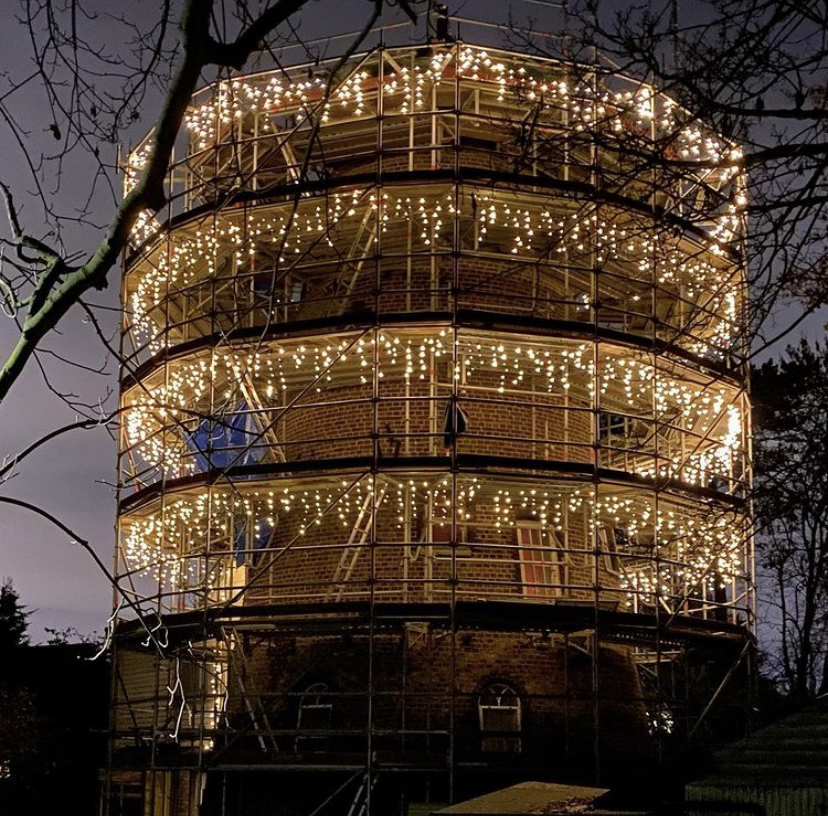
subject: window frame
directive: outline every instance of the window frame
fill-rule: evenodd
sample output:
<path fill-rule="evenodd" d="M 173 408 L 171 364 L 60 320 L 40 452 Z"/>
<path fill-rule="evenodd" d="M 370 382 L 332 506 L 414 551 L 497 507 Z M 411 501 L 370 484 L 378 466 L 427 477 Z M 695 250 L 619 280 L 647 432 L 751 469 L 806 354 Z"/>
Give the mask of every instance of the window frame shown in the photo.
<path fill-rule="evenodd" d="M 523 705 L 521 697 L 514 685 L 499 680 L 488 682 L 477 696 L 478 722 L 480 734 L 480 749 L 482 753 L 502 753 L 520 754 L 522 750 L 523 716 Z M 498 714 L 513 712 L 514 718 L 513 727 L 496 729 L 491 728 L 486 716 L 489 711 Z M 486 701 L 486 698 L 494 698 L 495 702 Z M 504 698 L 514 702 L 505 704 Z"/>
<path fill-rule="evenodd" d="M 296 752 L 303 750 L 310 750 L 314 751 L 327 750 L 328 734 L 313 734 L 307 735 L 300 733 L 308 726 L 303 724 L 303 713 L 313 713 L 326 712 L 326 721 L 325 728 L 321 729 L 314 727 L 309 730 L 318 731 L 330 731 L 334 706 L 331 696 L 331 689 L 328 683 L 321 681 L 317 681 L 306 687 L 299 695 L 299 703 L 297 709 L 295 747 Z M 307 702 L 308 698 L 313 698 L 315 702 Z M 320 698 L 327 702 L 319 702 Z"/>
<path fill-rule="evenodd" d="M 520 565 L 521 588 L 523 597 L 538 598 L 560 598 L 565 595 L 568 579 L 570 559 L 555 530 L 538 522 L 518 521 L 515 526 Z M 528 543 L 522 540 L 522 535 L 528 535 L 530 539 Z M 537 580 L 539 570 L 541 580 Z"/>

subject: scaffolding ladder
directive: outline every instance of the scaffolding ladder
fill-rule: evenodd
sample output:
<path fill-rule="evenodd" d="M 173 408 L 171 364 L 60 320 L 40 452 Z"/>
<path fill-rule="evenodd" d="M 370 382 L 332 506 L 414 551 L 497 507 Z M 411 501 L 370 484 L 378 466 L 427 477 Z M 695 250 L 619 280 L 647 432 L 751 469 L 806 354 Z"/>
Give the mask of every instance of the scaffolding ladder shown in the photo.
<path fill-rule="evenodd" d="M 239 666 L 233 672 L 255 735 L 259 744 L 261 751 L 266 754 L 271 753 L 264 735 L 268 737 L 274 754 L 279 754 L 279 749 L 267 712 L 260 695 L 255 693 L 251 694 L 243 679 L 250 676 L 247 660 L 244 651 L 243 645 L 236 632 L 222 625 L 221 630 L 226 647 L 228 658 L 228 667 L 232 669 L 232 663 L 236 662 Z M 265 726 L 263 731 L 259 721 Z M 242 733 L 248 733 L 245 728 Z"/>
<path fill-rule="evenodd" d="M 367 769 L 361 780 L 353 801 L 349 809 L 347 816 L 364 816 L 368 813 L 369 797 L 370 793 L 376 785 L 378 776 Z"/>
<path fill-rule="evenodd" d="M 354 239 L 347 256 L 343 260 L 339 277 L 336 281 L 334 289 L 334 298 L 339 300 L 337 315 L 345 312 L 348 306 L 348 299 L 352 296 L 360 274 L 370 251 L 376 239 L 377 221 L 373 209 L 369 206 L 358 228 Z"/>
<path fill-rule="evenodd" d="M 267 418 L 262 416 L 264 409 L 264 404 L 260 397 L 251 377 L 246 373 L 238 377 L 239 388 L 249 407 L 255 411 L 253 418 L 260 433 L 264 438 L 277 461 L 284 463 L 286 460 L 282 445 L 273 426 L 274 422 L 268 422 Z"/>
<path fill-rule="evenodd" d="M 388 486 L 385 482 L 381 482 L 375 491 L 368 493 L 357 516 L 355 523 L 335 571 L 326 599 L 340 601 L 343 596 L 346 586 L 352 575 L 364 545 L 368 538 L 375 515 L 383 500 Z"/>

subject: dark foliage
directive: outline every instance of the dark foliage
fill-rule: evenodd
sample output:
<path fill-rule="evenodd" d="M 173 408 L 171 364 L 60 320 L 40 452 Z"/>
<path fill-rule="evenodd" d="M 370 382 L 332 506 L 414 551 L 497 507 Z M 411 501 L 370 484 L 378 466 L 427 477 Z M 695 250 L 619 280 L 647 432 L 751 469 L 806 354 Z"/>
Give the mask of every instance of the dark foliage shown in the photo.
<path fill-rule="evenodd" d="M 28 644 L 27 630 L 29 613 L 21 603 L 19 596 L 10 579 L 4 579 L 0 589 L 0 659 L 9 655 L 11 651 Z"/>
<path fill-rule="evenodd" d="M 104 760 L 104 736 L 107 723 L 108 690 L 108 668 L 105 660 L 92 661 L 98 650 L 98 644 L 61 642 L 43 646 L 29 646 L 26 632 L 28 614 L 11 582 L 7 579 L 0 589 L 0 785 L 0 814 L 26 813 L 30 816 L 53 814 L 65 810 L 67 801 L 72 803 L 71 812 L 94 814 L 98 795 L 97 777 Z"/>
<path fill-rule="evenodd" d="M 825 689 L 826 661 L 828 654 L 828 349 L 803 342 L 788 349 L 782 360 L 769 362 L 755 370 L 754 380 L 757 541 L 764 597 L 768 605 L 766 624 L 774 656 L 768 665 L 794 696 L 805 697 Z M 777 631 L 778 643 L 773 643 L 773 630 Z"/>

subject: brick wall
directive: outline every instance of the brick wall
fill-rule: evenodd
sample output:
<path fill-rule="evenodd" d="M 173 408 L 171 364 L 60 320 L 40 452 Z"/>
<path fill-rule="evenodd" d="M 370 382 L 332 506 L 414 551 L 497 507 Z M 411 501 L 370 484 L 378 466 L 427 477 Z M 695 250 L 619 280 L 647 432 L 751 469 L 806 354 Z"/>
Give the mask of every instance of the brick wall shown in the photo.
<path fill-rule="evenodd" d="M 456 756 L 461 760 L 487 759 L 481 739 L 478 700 L 490 683 L 508 684 L 519 696 L 521 709 L 521 754 L 528 763 L 540 754 L 556 762 L 549 765 L 552 775 L 567 762 L 589 763 L 596 728 L 592 660 L 585 641 L 566 642 L 563 637 L 482 631 L 451 633 L 418 625 L 402 635 L 376 635 L 369 658 L 369 641 L 358 634 L 322 637 L 281 636 L 247 640 L 244 685 L 258 709 L 266 712 L 272 728 L 288 732 L 279 737 L 281 751 L 301 750 L 301 731 L 296 731 L 302 692 L 313 685 L 325 685 L 324 699 L 331 707 L 330 731 L 318 749 L 359 752 L 366 748 L 370 688 L 373 748 L 381 756 L 447 752 L 449 743 L 447 733 L 454 731 Z M 599 650 L 597 722 L 601 748 L 606 761 L 650 756 L 651 749 L 642 692 L 630 649 L 604 646 Z M 231 702 L 233 726 L 242 727 L 249 709 L 235 696 Z"/>
<path fill-rule="evenodd" d="M 372 435 L 375 428 L 378 436 L 378 454 L 382 456 L 407 455 L 445 455 L 444 420 L 452 389 L 447 373 L 433 387 L 426 381 L 412 380 L 411 384 L 385 378 L 380 386 L 375 419 L 371 385 L 326 387 L 320 393 L 310 395 L 288 409 L 275 430 L 289 462 L 371 455 L 373 451 Z M 457 453 L 508 456 L 527 459 L 563 460 L 583 463 L 592 462 L 592 416 L 583 400 L 569 399 L 566 407 L 559 396 L 514 388 L 498 394 L 494 379 L 486 391 L 486 376 L 475 375 L 475 387 L 460 387 L 458 403 L 468 416 L 467 430 L 457 437 Z"/>

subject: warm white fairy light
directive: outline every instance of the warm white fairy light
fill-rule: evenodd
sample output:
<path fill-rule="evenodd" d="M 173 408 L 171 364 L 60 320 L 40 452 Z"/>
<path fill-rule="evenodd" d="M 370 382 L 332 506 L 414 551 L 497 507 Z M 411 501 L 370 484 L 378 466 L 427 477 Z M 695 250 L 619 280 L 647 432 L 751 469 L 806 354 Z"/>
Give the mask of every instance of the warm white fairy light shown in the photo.
<path fill-rule="evenodd" d="M 377 525 L 391 525 L 400 541 L 419 526 L 418 518 L 426 518 L 437 527 L 461 523 L 468 531 L 464 540 L 473 543 L 477 530 L 491 529 L 513 542 L 512 529 L 528 520 L 563 535 L 577 536 L 577 530 L 587 531 L 581 545 L 570 539 L 570 547 L 583 558 L 608 552 L 597 530 L 624 530 L 625 541 L 612 549 L 621 564 L 616 588 L 625 594 L 628 607 L 653 606 L 660 597 L 664 603 L 680 603 L 690 594 L 710 597 L 744 577 L 744 530 L 733 513 L 721 506 L 691 507 L 661 498 L 657 511 L 647 495 L 615 494 L 585 486 L 563 490 L 549 486 L 507 486 L 463 476 L 454 487 L 450 476 L 435 480 L 410 479 L 374 487 L 369 477 L 314 487 L 291 486 L 254 489 L 239 485 L 235 491 L 214 487 L 208 495 L 171 497 L 163 509 L 147 517 L 125 520 L 122 539 L 125 562 L 130 569 L 150 575 L 175 592 L 212 592 L 219 601 L 238 551 L 250 551 L 264 524 L 276 532 L 273 539 L 260 544 L 269 552 L 279 554 L 284 547 L 302 547 L 309 534 L 323 523 L 326 544 L 341 543 L 345 542 L 371 502 L 377 511 Z M 205 560 L 215 566 L 205 569 Z"/>
<path fill-rule="evenodd" d="M 737 390 L 728 384 L 696 382 L 682 369 L 654 368 L 651 356 L 603 345 L 597 370 L 591 344 L 550 343 L 531 339 L 494 341 L 462 332 L 453 353 L 444 329 L 430 334 L 384 330 L 375 337 L 366 334 L 336 339 L 316 338 L 270 345 L 253 351 L 221 346 L 210 356 L 190 357 L 169 366 L 166 380 L 155 385 L 150 380 L 127 394 L 125 426 L 127 441 L 137 455 L 170 477 L 196 473 L 200 468 L 188 437 L 207 418 L 231 418 L 241 402 L 246 403 L 244 380 L 252 384 L 263 404 L 248 406 L 261 432 L 257 445 L 266 446 L 265 432 L 289 407 L 290 394 L 309 387 L 323 405 L 344 387 L 363 386 L 365 401 L 371 398 L 374 376 L 390 387 L 395 381 L 408 385 L 435 380 L 435 365 L 455 359 L 452 378 L 470 388 L 491 384 L 498 393 L 518 397 L 538 390 L 551 396 L 567 394 L 587 407 L 598 399 L 603 413 L 636 416 L 645 424 L 650 442 L 643 446 L 637 441 L 636 455 L 624 462 L 622 468 L 645 477 L 664 476 L 696 485 L 708 485 L 714 478 L 729 482 L 742 476 L 738 470 L 742 449 L 742 419 Z M 597 440 L 616 449 L 624 439 Z M 660 426 L 658 449 L 654 447 L 656 421 Z M 558 412 L 564 410 L 558 401 L 552 404 Z"/>
<path fill-rule="evenodd" d="M 124 170 L 123 192 L 125 196 L 130 193 L 139 182 L 143 170 L 151 156 L 153 148 L 152 142 L 148 140 L 142 146 L 128 154 L 127 160 Z M 149 210 L 142 210 L 138 215 L 136 221 L 133 225 L 130 232 L 130 244 L 134 247 L 138 246 L 157 232 L 160 225 L 159 222 Z"/>
<path fill-rule="evenodd" d="M 618 548 L 622 566 L 619 588 L 628 593 L 628 602 L 631 606 L 634 598 L 657 594 L 659 572 L 665 580 L 669 577 L 668 585 L 664 585 L 664 594 L 673 594 L 697 585 L 711 590 L 741 576 L 745 568 L 743 561 L 744 532 L 734 521 L 733 515 L 720 508 L 711 508 L 702 513 L 662 501 L 657 513 L 646 497 L 633 497 L 603 493 L 598 500 L 591 488 L 580 488 L 566 495 L 547 489 L 527 489 L 501 488 L 492 497 L 496 530 L 504 530 L 517 525 L 527 518 L 561 532 L 565 530 L 563 518 L 570 530 L 580 528 L 594 531 L 600 526 L 611 530 L 622 528 L 629 542 L 628 549 Z M 657 549 L 660 560 L 669 563 L 666 567 L 655 560 Z"/>
<path fill-rule="evenodd" d="M 276 310 L 287 301 L 271 283 L 278 283 L 286 273 L 276 271 L 307 255 L 309 262 L 317 256 L 320 243 L 335 250 L 340 231 L 354 230 L 367 217 L 378 220 L 384 232 L 399 224 L 414 226 L 412 251 L 433 251 L 445 232 L 446 219 L 474 218 L 478 225 L 478 251 L 500 251 L 502 236 L 492 237 L 495 227 L 510 237 L 512 255 L 546 261 L 562 256 L 576 259 L 594 247 L 597 263 L 620 262 L 637 264 L 639 271 L 629 282 L 624 311 L 647 311 L 652 298 L 653 272 L 659 290 L 669 288 L 686 303 L 681 321 L 694 327 L 692 333 L 679 335 L 677 342 L 705 356 L 723 356 L 729 353 L 739 329 L 741 295 L 738 276 L 696 255 L 689 255 L 678 246 L 679 235 L 662 234 L 658 243 L 649 235 L 647 226 L 627 216 L 617 223 L 592 213 L 562 217 L 554 209 L 494 196 L 482 189 L 465 191 L 457 209 L 452 192 L 412 196 L 385 191 L 380 196 L 363 188 L 337 192 L 328 197 L 324 206 L 315 200 L 302 203 L 295 212 L 280 211 L 232 213 L 189 231 L 181 230 L 158 242 L 129 273 L 134 334 L 154 352 L 176 341 L 175 335 L 164 335 L 167 301 L 175 311 L 185 307 L 193 320 L 198 320 L 197 292 L 203 288 L 202 310 L 212 302 L 209 294 L 216 279 L 230 281 L 239 276 L 239 286 L 262 287 L 260 300 Z M 276 319 L 276 313 L 268 315 L 256 313 L 260 320 Z M 235 259 L 232 267 L 222 260 L 229 257 Z M 667 291 L 657 291 L 657 297 L 667 297 Z"/>
<path fill-rule="evenodd" d="M 639 148 L 691 162 L 666 187 L 675 200 L 664 207 L 698 224 L 703 235 L 691 243 L 680 227 L 605 205 L 523 195 L 473 185 L 343 189 L 253 211 L 228 207 L 211 220 L 160 235 L 152 214 L 142 214 L 132 236 L 135 247 L 147 240 L 142 258 L 127 272 L 133 333 L 155 353 L 183 339 L 166 325 L 190 320 L 191 337 L 228 328 L 216 321 L 216 311 L 241 309 L 239 292 L 247 290 L 258 305 L 246 316 L 263 327 L 294 303 L 282 279 L 294 270 L 312 279 L 321 262 L 351 269 L 374 251 L 354 240 L 368 224 L 392 244 L 395 236 L 410 232 L 409 259 L 457 249 L 537 268 L 551 280 L 573 273 L 568 290 L 547 297 L 568 303 L 566 318 L 598 323 L 608 314 L 644 315 L 649 336 L 653 320 L 672 342 L 706 358 L 727 359 L 739 330 L 742 306 L 741 275 L 730 251 L 744 230 L 745 197 L 741 153 L 643 83 L 618 92 L 600 77 L 575 78 L 556 65 L 459 46 L 432 49 L 429 58 L 362 63 L 332 84 L 323 71 L 286 71 L 218 82 L 187 115 L 191 159 L 209 186 L 213 150 L 248 150 L 242 140 L 278 132 L 289 148 L 315 117 L 323 147 L 330 127 L 373 117 L 431 113 L 435 95 L 457 81 L 476 92 L 486 117 L 507 107 L 569 129 L 572 146 L 588 148 L 599 134 L 601 149 L 623 157 L 625 139 L 635 139 Z M 739 480 L 743 425 L 738 389 L 627 349 L 591 343 L 502 340 L 424 328 L 259 344 L 253 351 L 221 346 L 205 357 L 167 363 L 164 383 L 149 379 L 126 395 L 125 436 L 133 454 L 158 469 L 140 479 L 188 475 L 201 468 L 187 439 L 203 420 L 232 415 L 243 401 L 256 418 L 267 457 L 275 446 L 264 434 L 301 388 L 322 404 L 347 386 L 371 400 L 373 385 L 431 386 L 442 400 L 454 386 L 462 398 L 489 399 L 489 391 L 566 412 L 571 404 L 584 411 L 601 465 L 620 452 L 623 471 L 706 486 L 718 479 L 733 493 Z M 622 528 L 628 540 L 617 585 L 631 606 L 696 590 L 709 594 L 742 575 L 743 530 L 726 512 L 661 501 L 657 511 L 642 496 L 595 495 L 592 488 L 569 489 L 486 485 L 448 478 L 389 481 L 379 493 L 368 478 L 305 488 L 294 485 L 269 491 L 238 483 L 234 492 L 213 486 L 207 496 L 166 497 L 163 510 L 124 520 L 122 541 L 125 563 L 180 592 L 215 591 L 226 583 L 241 528 L 246 549 L 269 524 L 309 542 L 318 528 L 333 522 L 346 542 L 368 501 L 402 535 L 419 529 L 420 522 L 489 526 L 505 537 L 525 519 L 561 533 L 582 528 L 599 551 L 598 528 Z M 601 437 L 599 420 L 606 414 L 631 417 L 645 425 L 647 443 Z M 129 156 L 126 185 L 135 185 L 148 155 L 145 147 Z M 254 385 L 262 404 L 251 405 L 241 384 Z M 224 290 L 229 307 L 212 294 Z"/>
<path fill-rule="evenodd" d="M 485 89 L 490 87 L 497 102 L 510 101 L 521 106 L 534 105 L 558 114 L 565 112 L 574 131 L 601 129 L 622 139 L 631 128 L 638 138 L 647 137 L 650 126 L 656 127 L 655 142 L 667 141 L 681 158 L 720 165 L 719 171 L 725 181 L 739 172 L 741 156 L 733 146 L 692 120 L 682 125 L 683 112 L 670 100 L 643 83 L 628 91 L 613 91 L 588 74 L 579 79 L 567 79 L 565 69 L 553 63 L 536 62 L 526 57 L 491 56 L 486 50 L 464 45 L 458 51 L 434 49 L 428 62 L 391 61 L 383 66 L 382 89 L 386 114 L 415 112 L 422 109 L 435 85 L 454 76 Z M 324 124 L 345 117 L 375 116 L 376 106 L 367 102 L 376 98 L 381 86 L 362 63 L 332 87 L 326 98 L 327 79 L 323 76 L 306 76 L 302 68 L 220 81 L 213 86 L 211 97 L 190 109 L 185 120 L 197 150 L 208 148 L 218 141 L 264 133 L 273 130 L 272 117 L 292 115 L 299 123 L 317 107 Z M 712 181 L 714 173 L 707 167 L 704 180 Z"/>
<path fill-rule="evenodd" d="M 704 165 L 694 174 L 692 167 L 682 172 L 683 207 L 706 198 L 688 188 L 694 178 L 701 187 L 728 189 L 722 204 L 702 216 L 710 237 L 708 249 L 717 255 L 741 233 L 745 199 L 741 168 L 741 151 L 696 122 L 680 123 L 684 114 L 671 100 L 644 83 L 625 91 L 611 91 L 600 78 L 567 79 L 561 66 L 524 57 L 492 56 L 484 49 L 461 45 L 457 49 L 433 50 L 428 63 L 395 61 L 384 66 L 382 76 L 386 113 L 392 115 L 397 97 L 403 113 L 422 108 L 434 85 L 455 75 L 464 81 L 492 88 L 498 101 L 522 106 L 539 104 L 553 112 L 565 110 L 571 127 L 609 130 L 622 142 L 631 126 L 637 138 L 654 136 L 653 149 L 664 142 L 683 159 L 697 159 Z M 375 115 L 378 81 L 365 62 L 333 84 L 326 99 L 327 78 L 289 70 L 216 82 L 205 102 L 191 109 L 186 120 L 198 151 L 240 136 L 261 135 L 275 129 L 274 116 L 292 116 L 295 123 L 308 114 L 312 105 L 320 105 L 324 120 Z M 548 242 L 551 237 L 541 218 L 501 205 L 507 226 L 513 231 L 512 253 L 519 255 L 537 248 L 538 240 Z M 713 321 L 717 315 L 731 324 L 738 316 L 732 307 L 721 313 L 718 286 L 709 287 L 710 279 L 722 276 L 719 269 L 696 261 L 697 269 L 689 275 L 688 297 L 715 293 L 706 307 Z M 418 238 L 429 247 L 445 221 L 433 201 L 420 200 L 421 227 Z M 127 187 L 135 183 L 148 155 L 149 142 L 128 157 Z M 642 239 L 642 246 L 630 246 L 630 253 L 637 253 L 643 272 L 662 262 L 656 250 Z M 617 232 L 620 225 L 591 223 L 597 238 L 598 264 L 615 254 L 601 247 L 601 235 Z M 302 253 L 300 242 L 291 246 L 301 228 L 281 233 L 273 223 L 264 231 L 284 239 L 286 252 Z M 135 304 L 139 327 L 148 304 L 158 304 L 156 287 L 150 285 Z M 157 227 L 148 213 L 136 228 L 143 240 Z M 162 273 L 173 271 L 192 257 L 173 248 L 173 260 Z M 661 282 L 675 277 L 676 260 L 667 260 L 658 276 Z M 317 217 L 314 230 L 306 212 L 305 232 L 326 229 L 333 219 Z M 484 202 L 479 211 L 483 235 L 493 209 Z M 572 234 L 571 247 L 583 246 L 576 229 Z M 587 214 L 586 221 L 598 222 L 596 214 Z M 646 134 L 651 122 L 658 132 Z M 720 332 L 722 341 L 734 332 Z M 691 265 L 685 257 L 677 263 Z M 257 247 L 247 247 L 254 255 Z"/>

